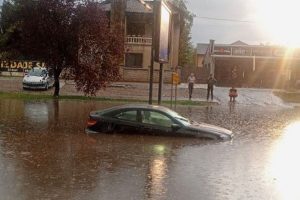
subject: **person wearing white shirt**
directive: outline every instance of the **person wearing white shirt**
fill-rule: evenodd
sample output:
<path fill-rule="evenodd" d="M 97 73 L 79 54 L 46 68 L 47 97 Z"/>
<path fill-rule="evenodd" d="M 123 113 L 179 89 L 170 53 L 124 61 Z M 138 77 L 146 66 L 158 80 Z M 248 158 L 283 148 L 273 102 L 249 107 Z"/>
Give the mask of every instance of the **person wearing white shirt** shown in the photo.
<path fill-rule="evenodd" d="M 194 84 L 196 80 L 194 73 L 191 73 L 188 78 L 187 83 L 188 81 L 189 96 L 189 100 L 191 100 L 193 91 Z"/>

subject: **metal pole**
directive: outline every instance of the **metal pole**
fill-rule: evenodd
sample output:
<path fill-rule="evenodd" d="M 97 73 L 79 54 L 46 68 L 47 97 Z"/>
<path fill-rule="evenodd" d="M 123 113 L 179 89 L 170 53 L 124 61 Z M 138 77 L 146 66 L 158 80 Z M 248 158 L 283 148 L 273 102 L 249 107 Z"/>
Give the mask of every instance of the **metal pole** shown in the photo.
<path fill-rule="evenodd" d="M 150 69 L 149 86 L 149 99 L 148 103 L 151 105 L 152 104 L 153 90 L 153 81 L 154 65 L 154 49 L 155 33 L 155 25 L 156 17 L 155 8 L 156 4 L 155 0 L 153 1 L 152 18 L 153 18 L 152 25 L 152 35 L 151 52 L 151 60 Z"/>
<path fill-rule="evenodd" d="M 162 83 L 163 69 L 163 63 L 160 63 L 159 76 L 159 81 L 158 96 L 158 105 L 162 104 L 161 103 L 162 89 Z"/>
<path fill-rule="evenodd" d="M 173 104 L 172 106 L 173 100 L 173 75 L 172 73 L 171 82 L 171 100 L 170 105 L 172 109 Z"/>
<path fill-rule="evenodd" d="M 177 101 L 177 83 L 175 86 L 175 109 L 176 111 Z"/>
<path fill-rule="evenodd" d="M 151 55 L 152 59 L 150 67 L 150 71 L 149 84 L 149 102 L 148 102 L 151 106 L 152 102 L 152 98 L 153 84 L 153 70 L 154 72 L 153 67 L 153 58 L 152 54 L 153 50 L 151 50 Z"/>
<path fill-rule="evenodd" d="M 255 71 L 256 69 L 256 63 L 255 56 L 253 56 L 253 64 L 252 71 Z"/>

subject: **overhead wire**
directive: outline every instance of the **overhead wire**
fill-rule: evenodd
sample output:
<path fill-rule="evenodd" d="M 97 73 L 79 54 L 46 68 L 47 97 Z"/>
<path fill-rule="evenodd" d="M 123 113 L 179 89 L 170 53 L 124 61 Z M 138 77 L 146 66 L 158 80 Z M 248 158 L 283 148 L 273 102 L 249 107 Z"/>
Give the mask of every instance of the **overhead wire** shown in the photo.
<path fill-rule="evenodd" d="M 196 18 L 211 20 L 222 21 L 232 22 L 243 23 L 255 23 L 254 21 L 242 20 L 231 19 L 225 18 L 217 18 L 213 17 L 199 16 L 195 15 Z"/>

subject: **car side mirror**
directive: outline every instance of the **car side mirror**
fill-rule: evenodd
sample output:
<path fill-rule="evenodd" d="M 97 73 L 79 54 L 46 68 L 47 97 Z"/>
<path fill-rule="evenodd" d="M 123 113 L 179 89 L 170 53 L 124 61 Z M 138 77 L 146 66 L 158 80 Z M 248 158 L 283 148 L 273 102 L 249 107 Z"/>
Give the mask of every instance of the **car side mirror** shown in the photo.
<path fill-rule="evenodd" d="M 176 124 L 172 124 L 171 127 L 173 131 L 176 131 L 180 129 L 182 127 L 180 125 Z"/>

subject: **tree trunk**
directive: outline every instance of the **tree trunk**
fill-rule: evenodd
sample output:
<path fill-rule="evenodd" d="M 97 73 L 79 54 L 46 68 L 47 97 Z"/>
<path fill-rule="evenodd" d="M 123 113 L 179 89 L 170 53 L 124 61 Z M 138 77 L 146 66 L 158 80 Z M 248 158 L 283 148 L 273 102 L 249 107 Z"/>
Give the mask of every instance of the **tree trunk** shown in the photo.
<path fill-rule="evenodd" d="M 54 97 L 58 97 L 59 95 L 60 87 L 59 78 L 55 78 L 54 88 L 55 87 L 54 93 Z"/>
<path fill-rule="evenodd" d="M 59 97 L 60 87 L 59 79 L 60 71 L 58 70 L 54 70 L 54 88 L 55 86 L 54 95 L 52 96 L 56 97 Z"/>

